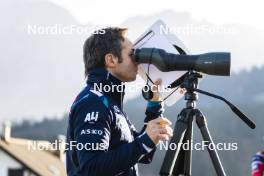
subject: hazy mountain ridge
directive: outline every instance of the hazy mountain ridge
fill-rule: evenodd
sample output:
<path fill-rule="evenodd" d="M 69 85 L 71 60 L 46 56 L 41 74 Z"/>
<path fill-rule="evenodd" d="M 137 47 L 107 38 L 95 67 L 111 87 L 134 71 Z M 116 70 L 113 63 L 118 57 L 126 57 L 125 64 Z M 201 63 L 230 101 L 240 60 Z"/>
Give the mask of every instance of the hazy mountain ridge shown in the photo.
<path fill-rule="evenodd" d="M 5 22 L 0 25 L 0 35 L 2 42 L 0 45 L 0 49 L 2 56 L 0 60 L 0 67 L 1 73 L 0 78 L 1 90 L 0 92 L 2 108 L 0 115 L 2 119 L 15 119 L 21 116 L 25 117 L 29 116 L 37 118 L 46 115 L 50 116 L 55 115 L 61 115 L 68 110 L 71 103 L 75 96 L 85 84 L 83 73 L 82 52 L 83 41 L 87 38 L 88 34 L 80 35 L 76 33 L 69 35 L 57 34 L 59 35 L 36 35 L 28 33 L 28 25 L 44 27 L 54 27 L 54 25 L 61 25 L 62 27 L 79 24 L 71 15 L 68 11 L 48 1 L 42 0 L 10 0 L 10 1 L 0 1 L 0 19 Z M 232 62 L 237 64 L 233 68 L 250 65 L 247 61 L 247 56 L 250 55 L 250 59 L 254 60 L 255 64 L 260 64 L 263 54 L 262 48 L 264 40 L 263 35 L 260 31 L 245 25 L 233 24 L 223 25 L 230 26 L 235 29 L 235 34 L 227 34 L 221 33 L 211 34 L 206 32 L 185 34 L 180 32 L 178 35 L 190 50 L 194 53 L 213 51 L 231 51 L 232 55 Z M 204 20 L 196 20 L 188 12 L 181 12 L 165 11 L 148 16 L 137 16 L 124 21 L 121 25 L 128 27 L 131 35 L 129 35 L 133 40 L 149 27 L 148 26 L 158 19 L 164 20 L 171 28 L 184 27 L 189 24 L 195 28 L 204 25 L 213 28 L 217 26 Z M 95 26 L 86 25 L 92 29 Z M 238 58 L 241 62 L 237 62 Z"/>
<path fill-rule="evenodd" d="M 158 19 L 162 20 L 172 29 L 171 32 L 179 37 L 190 51 L 193 53 L 201 53 L 213 51 L 227 51 L 231 52 L 232 60 L 232 70 L 238 72 L 241 68 L 245 68 L 249 69 L 252 65 L 252 61 L 254 61 L 254 65 L 263 65 L 264 55 L 263 51 L 261 47 L 264 43 L 264 36 L 262 31 L 249 26 L 244 24 L 229 24 L 217 25 L 207 21 L 206 19 L 200 20 L 195 19 L 192 15 L 186 12 L 176 12 L 169 10 L 147 16 L 137 16 L 133 18 L 130 18 L 122 23 L 123 25 L 128 27 L 131 31 L 131 37 L 135 39 L 136 38 Z M 141 27 L 143 23 L 145 27 Z M 137 28 L 133 27 L 137 25 Z"/>
<path fill-rule="evenodd" d="M 65 27 L 72 25 L 79 25 L 77 21 L 65 10 L 47 1 L 28 1 L 30 0 L 14 1 L 5 2 L 5 6 L 1 6 L 0 8 L 5 10 L 0 12 L 0 16 L 5 19 L 6 23 L 0 25 L 1 32 L 0 36 L 2 40 L 0 47 L 2 56 L 0 60 L 0 69 L 2 73 L 0 76 L 1 89 L 0 94 L 1 98 L 0 102 L 6 110 L 1 112 L 0 117 L 7 119 L 17 116 L 18 112 L 24 116 L 37 115 L 41 116 L 45 112 L 52 112 L 62 114 L 61 109 L 67 110 L 75 94 L 80 88 L 83 81 L 82 48 L 83 40 L 87 37 L 79 35 L 52 35 L 40 33 L 34 34 L 28 32 L 28 26 L 36 26 L 40 28 L 51 27 L 58 25 Z M 17 109 L 13 112 L 11 108 Z"/>

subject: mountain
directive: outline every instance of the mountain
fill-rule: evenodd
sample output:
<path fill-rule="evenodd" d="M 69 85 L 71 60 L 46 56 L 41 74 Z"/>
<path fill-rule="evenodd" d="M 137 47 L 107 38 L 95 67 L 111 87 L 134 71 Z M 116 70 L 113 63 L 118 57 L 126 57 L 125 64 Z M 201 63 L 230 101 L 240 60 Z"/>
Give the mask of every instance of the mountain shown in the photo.
<path fill-rule="evenodd" d="M 83 72 L 82 53 L 82 46 L 84 41 L 89 35 L 95 27 L 89 24 L 82 26 L 72 16 L 69 12 L 57 5 L 45 0 L 11 0 L 7 1 L 0 1 L 0 19 L 5 22 L 0 24 L 0 36 L 2 41 L 0 45 L 1 56 L 0 61 L 0 83 L 1 87 L 0 96 L 0 103 L 2 106 L 0 113 L 1 121 L 12 119 L 21 121 L 21 117 L 37 119 L 43 116 L 51 116 L 62 115 L 69 110 L 71 104 L 76 95 L 85 84 Z M 197 20 L 192 17 L 190 13 L 184 12 L 163 11 L 149 16 L 139 16 L 131 17 L 121 24 L 129 28 L 129 37 L 134 40 L 138 36 L 150 25 L 158 19 L 162 19 L 171 27 L 171 31 L 176 33 L 193 53 L 212 51 L 231 51 L 232 55 L 232 69 L 236 72 L 240 69 L 263 64 L 263 51 L 261 47 L 263 44 L 263 32 L 245 25 L 235 24 L 227 24 L 222 26 L 218 26 L 210 23 L 205 20 Z M 77 31 L 79 28 L 89 31 L 85 33 Z M 70 28 L 74 28 L 72 34 L 66 31 Z M 137 95 L 130 94 L 130 98 Z M 254 100 L 259 101 L 258 96 Z M 61 32 L 66 29 L 65 33 Z"/>
<path fill-rule="evenodd" d="M 264 64 L 264 53 L 261 46 L 263 46 L 264 42 L 264 38 L 263 31 L 251 27 L 247 25 L 237 24 L 227 24 L 219 25 L 208 22 L 206 19 L 200 20 L 195 19 L 190 13 L 186 12 L 176 12 L 169 10 L 156 13 L 150 16 L 140 16 L 132 17 L 128 19 L 122 23 L 123 26 L 127 26 L 131 32 L 129 33 L 131 38 L 136 39 L 143 32 L 152 24 L 158 19 L 162 19 L 169 27 L 166 31 L 174 34 L 178 36 L 192 53 L 203 53 L 213 51 L 227 51 L 231 52 L 232 60 L 232 65 L 231 70 L 237 72 L 244 68 L 249 69 L 253 66 L 260 66 Z"/>
<path fill-rule="evenodd" d="M 71 34 L 60 34 L 59 31 L 74 26 L 85 27 L 79 25 L 69 12 L 47 1 L 34 0 L 11 0 L 9 1 L 0 1 L 0 15 L 1 21 L 6 21 L 0 24 L 0 36 L 1 40 L 0 49 L 1 53 L 0 66 L 1 73 L 0 78 L 1 89 L 0 94 L 0 103 L 2 107 L 0 113 L 1 119 L 16 119 L 20 116 L 29 117 L 35 117 L 45 115 L 61 115 L 68 110 L 68 108 L 75 95 L 84 83 L 82 56 L 82 45 L 88 34 L 79 34 L 75 32 Z"/>

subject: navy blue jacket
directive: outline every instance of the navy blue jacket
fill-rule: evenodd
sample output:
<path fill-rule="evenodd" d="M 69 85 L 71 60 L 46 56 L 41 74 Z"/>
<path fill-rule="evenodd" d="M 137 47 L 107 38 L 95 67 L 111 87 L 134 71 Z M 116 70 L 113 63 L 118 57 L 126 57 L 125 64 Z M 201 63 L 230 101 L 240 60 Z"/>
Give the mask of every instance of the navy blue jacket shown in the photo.
<path fill-rule="evenodd" d="M 123 111 L 123 104 L 124 90 L 125 86 L 116 78 L 103 68 L 97 68 L 90 72 L 89 77 L 87 81 L 87 85 L 79 94 L 72 105 L 69 117 L 67 133 L 67 145 L 66 154 L 67 172 L 69 176 L 116 176 L 138 176 L 137 163 L 144 163 L 146 164 L 151 162 L 155 151 L 155 145 L 146 133 L 145 130 L 145 124 L 141 131 L 142 132 L 137 132 L 134 126 L 132 125 L 127 116 Z M 146 111 L 145 123 L 159 116 L 163 110 L 159 102 L 149 102 Z M 115 88 L 110 91 L 106 89 L 99 90 L 98 88 L 100 85 L 105 88 L 111 86 Z"/>

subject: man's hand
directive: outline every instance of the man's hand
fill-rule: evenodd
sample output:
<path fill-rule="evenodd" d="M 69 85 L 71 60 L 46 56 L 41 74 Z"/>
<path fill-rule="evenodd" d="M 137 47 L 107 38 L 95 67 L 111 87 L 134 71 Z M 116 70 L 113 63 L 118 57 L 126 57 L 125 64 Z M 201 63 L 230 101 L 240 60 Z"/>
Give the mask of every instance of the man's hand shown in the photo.
<path fill-rule="evenodd" d="M 149 121 L 147 125 L 146 132 L 151 139 L 155 144 L 157 144 L 161 141 L 159 140 L 167 140 L 173 135 L 173 131 L 171 127 L 170 128 L 171 123 L 168 119 L 163 117 L 159 117 L 159 118 Z"/>

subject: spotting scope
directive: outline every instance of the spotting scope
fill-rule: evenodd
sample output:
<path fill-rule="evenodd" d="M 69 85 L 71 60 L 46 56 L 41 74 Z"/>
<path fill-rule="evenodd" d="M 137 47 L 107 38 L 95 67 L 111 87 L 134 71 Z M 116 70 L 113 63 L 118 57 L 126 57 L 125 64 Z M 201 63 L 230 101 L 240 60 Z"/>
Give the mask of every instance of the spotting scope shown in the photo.
<path fill-rule="evenodd" d="M 185 71 L 193 70 L 207 74 L 211 75 L 228 76 L 230 75 L 230 52 L 212 52 L 201 54 L 192 55 L 184 54 L 177 54 L 169 53 L 162 49 L 154 48 L 143 48 L 139 49 L 134 49 L 134 58 L 137 63 L 154 64 L 161 72 L 178 71 Z"/>

